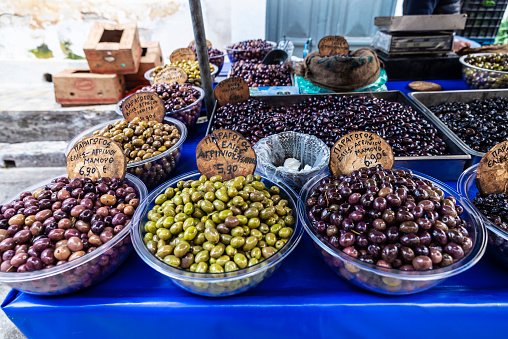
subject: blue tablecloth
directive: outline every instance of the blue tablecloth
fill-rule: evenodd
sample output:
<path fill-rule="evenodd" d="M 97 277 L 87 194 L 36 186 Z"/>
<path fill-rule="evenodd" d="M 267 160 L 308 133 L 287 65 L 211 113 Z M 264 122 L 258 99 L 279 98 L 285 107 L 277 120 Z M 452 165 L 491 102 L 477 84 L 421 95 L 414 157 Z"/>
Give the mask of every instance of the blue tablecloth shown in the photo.
<path fill-rule="evenodd" d="M 487 256 L 469 271 L 451 278 L 430 291 L 408 296 L 385 296 L 364 291 L 339 278 L 319 257 L 308 236 L 304 235 L 300 244 L 273 275 L 255 288 L 241 295 L 217 299 L 201 297 L 185 292 L 145 264 L 134 252 L 115 273 L 100 284 L 78 293 L 56 297 L 37 297 L 12 290 L 1 306 L 7 315 L 28 338 L 157 338 L 161 337 L 222 338 L 324 338 L 440 338 L 503 337 L 505 322 L 508 317 L 508 271 Z M 200 124 L 190 135 L 184 145 L 181 162 L 175 175 L 196 169 L 195 147 L 206 131 L 206 124 Z M 446 89 L 464 89 L 460 81 L 438 81 Z M 407 82 L 391 82 L 387 88 L 407 91 Z"/>

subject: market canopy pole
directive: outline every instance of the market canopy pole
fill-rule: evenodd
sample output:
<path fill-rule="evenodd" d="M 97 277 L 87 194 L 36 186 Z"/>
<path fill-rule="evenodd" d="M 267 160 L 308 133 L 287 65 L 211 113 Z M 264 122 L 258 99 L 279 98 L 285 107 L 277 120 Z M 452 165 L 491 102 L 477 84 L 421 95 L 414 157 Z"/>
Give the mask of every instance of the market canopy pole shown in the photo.
<path fill-rule="evenodd" d="M 207 47 L 201 7 L 201 4 L 199 0 L 189 0 L 190 9 L 196 46 L 197 53 L 203 89 L 205 93 L 205 101 L 208 119 L 210 119 L 213 110 L 215 99 L 213 89 L 213 81 L 211 75 L 209 64 L 208 48 Z"/>

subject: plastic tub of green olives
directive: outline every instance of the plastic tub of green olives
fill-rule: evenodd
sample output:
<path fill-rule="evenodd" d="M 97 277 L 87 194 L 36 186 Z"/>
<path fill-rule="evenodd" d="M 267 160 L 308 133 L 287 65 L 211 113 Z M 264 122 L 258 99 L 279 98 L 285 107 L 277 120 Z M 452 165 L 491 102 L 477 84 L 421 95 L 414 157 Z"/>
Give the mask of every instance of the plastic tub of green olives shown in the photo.
<path fill-rule="evenodd" d="M 165 276 L 182 289 L 203 296 L 219 297 L 235 295 L 249 290 L 271 275 L 294 249 L 300 241 L 303 230 L 298 218 L 297 207 L 297 195 L 290 187 L 281 182 L 275 183 L 258 175 L 241 177 L 238 194 L 230 194 L 228 186 L 227 197 L 216 194 L 215 198 L 194 193 L 198 192 L 197 187 L 215 187 L 210 189 L 204 188 L 207 192 L 218 192 L 223 185 L 219 177 L 207 179 L 198 172 L 194 171 L 175 178 L 157 188 L 144 200 L 140 217 L 132 231 L 133 243 L 136 251 L 145 263 Z M 233 199 L 254 193 L 245 188 L 254 187 L 265 195 L 270 202 L 264 201 L 265 206 L 277 206 L 283 199 L 286 212 L 284 222 L 272 220 L 265 222 L 262 210 L 258 218 L 252 216 L 246 217 L 247 211 L 244 204 L 241 214 L 231 214 Z M 224 226 L 231 222 L 229 233 L 216 231 L 221 228 L 219 219 L 217 223 L 203 222 L 196 217 L 207 219 L 206 212 L 212 221 L 219 216 L 226 220 Z M 253 232 L 260 239 L 264 239 L 267 243 L 261 245 L 261 240 L 253 247 L 251 241 L 254 236 Z M 200 208 L 204 205 L 196 202 L 205 200 L 212 202 L 205 212 Z M 185 240 L 192 238 L 193 247 L 189 249 Z M 233 220 L 219 214 L 220 209 L 230 217 L 234 216 Z M 269 239 L 265 236 L 278 234 L 277 239 Z M 176 223 L 182 229 L 170 228 Z M 186 220 L 179 223 L 175 221 L 181 217 Z M 280 218 L 278 209 L 273 217 Z M 211 266 L 206 266 L 202 262 L 208 262 Z M 224 258 L 230 255 L 235 259 Z M 172 218 L 173 211 L 178 213 Z M 202 213 L 194 214 L 198 209 Z M 215 250 L 221 252 L 214 255 Z M 170 219 L 166 226 L 164 222 Z M 239 229 L 241 234 L 235 234 Z M 292 215 L 291 219 L 285 218 Z"/>
<path fill-rule="evenodd" d="M 503 89 L 508 88 L 508 71 L 490 69 L 480 67 L 470 64 L 467 60 L 471 58 L 484 58 L 497 53 L 477 53 L 475 54 L 471 54 L 460 57 L 459 61 L 462 65 L 463 78 L 469 88 L 476 89 Z M 502 66 L 502 69 L 508 69 L 508 54 L 504 54 L 504 56 L 498 56 L 507 60 L 506 66 Z M 486 67 L 490 67 L 487 64 Z M 480 62 L 485 63 L 480 60 Z"/>

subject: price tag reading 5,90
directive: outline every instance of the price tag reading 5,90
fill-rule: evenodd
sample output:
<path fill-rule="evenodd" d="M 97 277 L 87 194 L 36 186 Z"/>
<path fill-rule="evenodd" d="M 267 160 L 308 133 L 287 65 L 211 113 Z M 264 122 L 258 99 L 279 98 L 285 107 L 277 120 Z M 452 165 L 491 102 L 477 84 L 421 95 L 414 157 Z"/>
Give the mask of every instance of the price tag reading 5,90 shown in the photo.
<path fill-rule="evenodd" d="M 126 160 L 124 155 L 120 146 L 110 139 L 102 136 L 93 136 L 82 140 L 73 147 L 67 156 L 67 170 L 69 178 L 80 177 L 88 177 L 95 181 L 101 177 L 120 177 L 122 180 L 125 176 L 126 168 Z"/>

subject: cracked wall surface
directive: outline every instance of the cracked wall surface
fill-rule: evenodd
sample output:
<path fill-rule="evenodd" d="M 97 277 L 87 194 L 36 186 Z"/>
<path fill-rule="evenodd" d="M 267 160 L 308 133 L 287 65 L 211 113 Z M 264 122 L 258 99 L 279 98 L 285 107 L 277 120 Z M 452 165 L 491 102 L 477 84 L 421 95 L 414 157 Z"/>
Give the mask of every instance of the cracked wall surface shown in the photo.
<path fill-rule="evenodd" d="M 30 0 L 2 0 L 0 4 L 0 59 L 36 60 L 36 53 L 32 51 L 45 46 L 51 51 L 53 59 L 65 60 L 71 55 L 84 56 L 82 48 L 94 22 L 99 21 L 117 23 L 137 22 L 141 40 L 156 40 L 160 42 L 164 55 L 168 56 L 171 51 L 177 48 L 186 46 L 194 39 L 188 1 L 184 0 L 162 1 L 154 0 Z M 207 38 L 214 43 L 214 47 L 221 48 L 232 41 L 232 37 L 241 39 L 256 38 L 264 38 L 266 1 L 238 0 L 201 0 Z"/>

